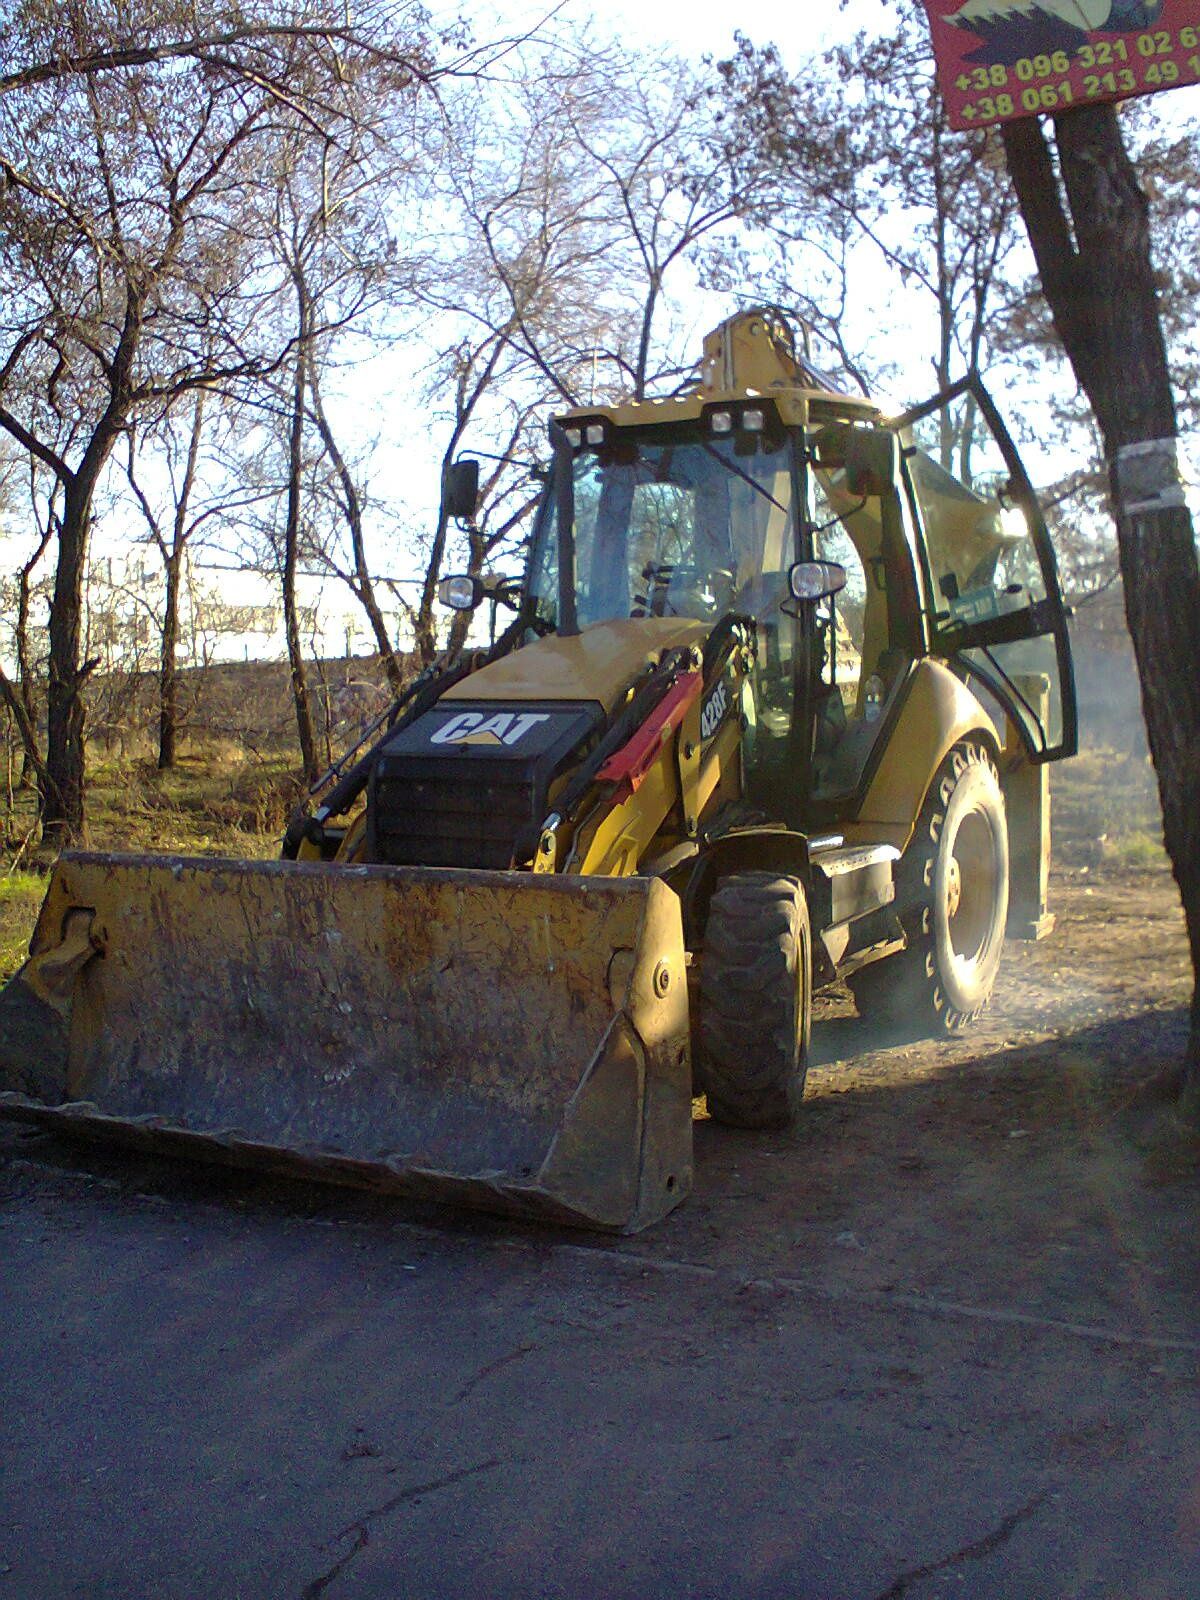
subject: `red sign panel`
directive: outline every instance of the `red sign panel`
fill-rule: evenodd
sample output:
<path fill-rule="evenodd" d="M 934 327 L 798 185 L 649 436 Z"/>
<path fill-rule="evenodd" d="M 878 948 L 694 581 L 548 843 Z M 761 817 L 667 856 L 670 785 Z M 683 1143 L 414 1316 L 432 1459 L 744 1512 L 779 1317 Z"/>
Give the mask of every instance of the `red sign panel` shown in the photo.
<path fill-rule="evenodd" d="M 1055 112 L 1101 100 L 1114 100 L 1200 82 L 1200 0 L 924 0 L 933 36 L 939 81 L 952 128 L 967 129 L 1024 116 Z"/>

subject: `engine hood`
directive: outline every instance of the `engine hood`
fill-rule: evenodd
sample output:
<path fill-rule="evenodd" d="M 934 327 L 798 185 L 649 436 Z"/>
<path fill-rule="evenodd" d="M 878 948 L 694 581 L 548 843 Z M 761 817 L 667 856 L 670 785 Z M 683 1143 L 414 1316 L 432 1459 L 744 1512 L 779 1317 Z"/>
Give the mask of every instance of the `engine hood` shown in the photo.
<path fill-rule="evenodd" d="M 695 619 L 650 617 L 595 623 L 571 638 L 551 635 L 525 646 L 460 681 L 443 695 L 439 703 L 498 701 L 506 703 L 563 701 L 599 703 L 609 713 L 641 671 L 669 648 L 691 644 L 702 646 L 711 626 Z"/>

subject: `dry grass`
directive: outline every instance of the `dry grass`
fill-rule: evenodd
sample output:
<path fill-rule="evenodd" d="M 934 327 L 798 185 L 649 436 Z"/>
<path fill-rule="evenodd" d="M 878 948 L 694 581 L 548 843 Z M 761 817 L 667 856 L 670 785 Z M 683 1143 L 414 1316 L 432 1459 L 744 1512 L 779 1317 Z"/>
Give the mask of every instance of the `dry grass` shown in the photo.
<path fill-rule="evenodd" d="M 93 680 L 88 759 L 87 846 L 96 850 L 267 859 L 277 856 L 287 819 L 305 791 L 296 763 L 294 726 L 286 662 L 221 665 L 182 674 L 181 687 L 188 717 L 175 770 L 161 774 L 156 767 L 156 683 L 148 673 L 130 698 L 123 680 Z M 9 975 L 21 961 L 45 886 L 45 877 L 21 869 L 47 870 L 52 863 L 31 847 L 36 836 L 33 794 L 19 789 L 6 813 L 0 808 L 0 875 L 0 929 L 0 979 Z M 329 741 L 335 753 L 354 741 L 363 727 L 391 699 L 377 664 L 368 659 L 345 659 L 315 665 L 313 686 L 319 738 L 325 737 L 321 716 L 328 689 Z"/>
<path fill-rule="evenodd" d="M 1053 802 L 1053 849 L 1060 862 L 1076 866 L 1110 864 L 1141 867 L 1166 865 L 1156 780 L 1148 756 L 1121 754 L 1111 749 L 1095 747 L 1054 768 L 1051 780 Z"/>
<path fill-rule="evenodd" d="M 0 878 L 0 981 L 6 980 L 23 962 L 36 915 L 46 888 L 47 879 L 39 874 L 16 872 Z"/>
<path fill-rule="evenodd" d="M 278 855 L 281 836 L 291 811 L 304 792 L 302 781 L 285 754 L 259 759 L 225 739 L 189 741 L 174 771 L 160 774 L 153 760 L 143 757 L 121 760 L 92 753 L 89 769 L 87 846 L 96 850 L 268 859 Z M 0 980 L 6 979 L 22 961 L 47 882 L 42 873 L 17 870 L 0 877 Z M 10 840 L 19 841 L 32 819 L 32 800 L 23 794 L 9 822 Z"/>
<path fill-rule="evenodd" d="M 184 749 L 174 770 L 161 774 L 152 761 L 96 763 L 89 778 L 88 845 L 97 849 L 263 858 L 276 854 L 289 814 L 304 792 L 303 783 L 285 756 L 258 760 L 243 753 L 236 759 L 225 740 L 212 752 L 197 740 Z"/>

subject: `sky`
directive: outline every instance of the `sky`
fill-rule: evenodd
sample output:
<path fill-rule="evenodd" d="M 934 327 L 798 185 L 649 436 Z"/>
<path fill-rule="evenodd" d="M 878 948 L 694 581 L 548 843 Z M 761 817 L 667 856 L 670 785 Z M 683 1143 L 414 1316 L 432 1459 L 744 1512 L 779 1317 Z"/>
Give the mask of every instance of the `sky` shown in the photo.
<path fill-rule="evenodd" d="M 598 34 L 614 36 L 624 44 L 666 48 L 698 60 L 708 55 L 719 59 L 734 49 L 736 31 L 744 31 L 756 44 L 774 43 L 790 71 L 800 70 L 805 59 L 861 32 L 886 27 L 896 8 L 892 0 L 795 0 L 788 4 L 748 9 L 720 0 L 572 0 L 561 0 L 554 20 L 593 26 Z M 479 39 L 521 35 L 541 24 L 551 12 L 552 0 L 532 4 L 487 0 L 460 0 L 446 5 L 430 0 L 434 21 L 464 17 Z M 686 320 L 693 324 L 696 338 L 732 309 L 708 295 L 681 291 L 682 269 L 670 287 L 672 296 Z M 1183 123 L 1200 109 L 1200 87 L 1153 96 L 1155 110 L 1165 121 Z M 405 452 L 404 478 L 414 486 L 426 480 L 436 495 L 436 472 L 430 455 L 413 440 Z M 919 389 L 925 372 L 924 351 L 918 350 L 902 364 Z M 465 442 L 465 450 L 495 448 L 476 431 Z M 862 266 L 868 277 L 878 269 L 873 257 Z M 925 392 L 900 395 L 905 402 L 926 398 Z M 1030 459 L 1029 468 L 1036 474 L 1038 465 Z"/>
<path fill-rule="evenodd" d="M 601 0 L 565 0 L 557 15 L 579 23 L 590 22 L 624 40 L 664 45 L 696 58 L 727 53 L 733 45 L 735 31 L 741 29 L 757 42 L 775 42 L 789 65 L 794 67 L 805 57 L 887 14 L 887 0 L 851 0 L 843 13 L 836 0 L 798 0 L 746 13 L 728 0 Z M 550 5 L 498 4 L 463 0 L 461 4 L 431 6 L 435 20 L 461 15 L 471 22 L 480 38 L 498 30 L 518 32 L 546 17 Z"/>
<path fill-rule="evenodd" d="M 726 0 L 606 0 L 599 6 L 592 0 L 561 0 L 553 20 L 592 26 L 600 36 L 612 35 L 625 44 L 664 48 L 694 58 L 727 55 L 733 48 L 739 27 L 758 43 L 775 42 L 787 66 L 794 72 L 804 59 L 886 15 L 888 0 L 849 0 L 843 11 L 836 0 L 813 0 L 761 11 L 749 22 Z M 376 454 L 373 489 L 380 494 L 389 477 L 405 485 L 404 497 L 419 521 L 423 514 L 431 523 L 436 509 L 440 441 L 423 439 L 419 430 L 405 440 L 390 440 Z M 479 40 L 521 36 L 543 24 L 553 11 L 553 1 L 496 4 L 493 0 L 460 0 L 446 5 L 434 0 L 428 6 L 435 23 L 449 26 L 463 19 Z M 697 352 L 702 333 L 733 308 L 705 294 L 682 292 L 687 265 L 681 264 L 670 287 L 678 312 L 693 325 Z M 401 549 L 376 551 L 372 566 L 393 576 L 420 571 L 420 558 Z M 412 378 L 401 350 L 391 350 L 383 360 L 392 393 L 411 392 Z M 496 449 L 481 421 L 464 442 L 465 451 Z M 327 598 L 342 612 L 347 609 L 337 582 L 326 586 Z M 329 633 L 336 638 L 345 623 L 332 620 Z M 362 383 L 364 375 L 359 369 L 351 387 Z"/>

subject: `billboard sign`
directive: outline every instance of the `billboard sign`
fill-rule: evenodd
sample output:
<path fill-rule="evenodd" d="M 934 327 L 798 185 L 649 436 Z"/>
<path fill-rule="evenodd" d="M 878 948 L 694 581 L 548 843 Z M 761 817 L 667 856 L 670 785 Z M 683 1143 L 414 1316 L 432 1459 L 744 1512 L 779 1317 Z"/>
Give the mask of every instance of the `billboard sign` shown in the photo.
<path fill-rule="evenodd" d="M 1112 100 L 1200 83 L 1200 0 L 924 0 L 931 28 L 940 84 L 952 128 L 964 130 L 1025 116 L 1052 113 L 1098 101 Z"/>

